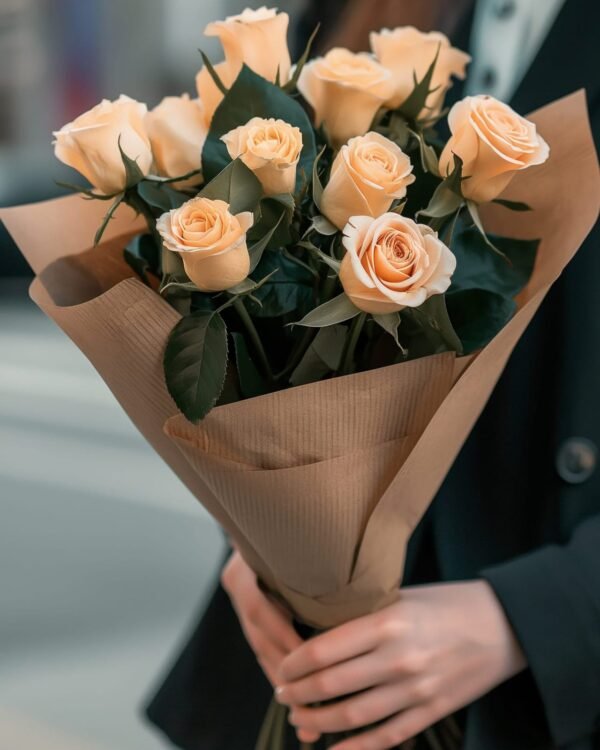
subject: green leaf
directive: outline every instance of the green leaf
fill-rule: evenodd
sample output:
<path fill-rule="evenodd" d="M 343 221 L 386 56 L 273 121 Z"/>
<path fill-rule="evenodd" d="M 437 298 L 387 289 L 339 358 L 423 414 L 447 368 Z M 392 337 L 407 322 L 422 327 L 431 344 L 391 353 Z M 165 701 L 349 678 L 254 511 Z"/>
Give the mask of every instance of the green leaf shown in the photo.
<path fill-rule="evenodd" d="M 110 221 L 113 217 L 116 211 L 124 199 L 124 194 L 120 193 L 115 199 L 111 205 L 95 235 L 94 240 L 94 246 L 99 244 L 106 229 Z"/>
<path fill-rule="evenodd" d="M 372 316 L 375 322 L 393 338 L 397 346 L 403 351 L 405 351 L 399 340 L 398 334 L 398 330 L 401 320 L 399 312 L 392 312 L 394 313 L 382 314 L 373 314 Z"/>
<path fill-rule="evenodd" d="M 467 201 L 467 209 L 476 228 L 487 245 L 492 251 L 508 262 L 510 262 L 506 256 L 491 240 L 486 232 L 481 220 L 477 204 L 471 201 Z"/>
<path fill-rule="evenodd" d="M 136 160 L 131 158 L 125 154 L 121 146 L 121 136 L 118 137 L 118 146 L 122 161 L 125 168 L 125 185 L 126 189 L 132 188 L 144 179 L 144 175 Z"/>
<path fill-rule="evenodd" d="M 502 206 L 510 210 L 518 212 L 522 212 L 531 211 L 532 207 L 528 204 L 523 202 L 514 201 L 503 199 L 494 199 L 492 202 Z"/>
<path fill-rule="evenodd" d="M 163 186 L 158 183 L 146 180 L 144 180 L 137 184 L 137 193 L 144 202 L 153 208 L 158 209 L 164 213 L 179 207 L 189 200 L 189 196 L 179 192 L 165 185 Z"/>
<path fill-rule="evenodd" d="M 218 89 L 223 95 L 227 94 L 228 90 L 221 80 L 212 63 L 205 53 L 200 49 L 198 50 L 200 54 L 207 71 Z"/>
<path fill-rule="evenodd" d="M 470 289 L 447 296 L 449 314 L 457 333 L 463 344 L 464 353 L 468 354 L 479 349 L 488 344 L 501 329 L 509 322 L 516 310 L 516 303 L 512 299 L 486 290 L 476 289 Z"/>
<path fill-rule="evenodd" d="M 305 240 L 298 243 L 298 246 L 306 249 L 315 254 L 318 258 L 338 275 L 341 267 L 341 261 L 338 260 L 325 253 L 310 241 Z"/>
<path fill-rule="evenodd" d="M 418 217 L 424 216 L 430 218 L 444 218 L 454 213 L 459 209 L 463 202 L 462 198 L 449 188 L 445 181 L 440 183 L 434 192 L 427 207 L 418 212 Z"/>
<path fill-rule="evenodd" d="M 430 94 L 437 89 L 430 89 L 434 71 L 438 60 L 441 45 L 438 45 L 435 57 L 421 81 L 417 81 L 415 76 L 415 86 L 409 97 L 400 105 L 399 110 L 406 118 L 412 121 L 416 121 L 420 113 L 426 106 L 427 100 Z"/>
<path fill-rule="evenodd" d="M 445 295 L 441 294 L 431 295 L 419 308 L 413 308 L 413 312 L 414 316 L 421 324 L 430 328 L 441 338 L 447 350 L 454 351 L 461 354 L 463 348 L 460 338 L 455 331 L 446 306 Z"/>
<path fill-rule="evenodd" d="M 417 140 L 419 147 L 422 167 L 424 172 L 428 172 L 436 176 L 440 176 L 438 155 L 433 147 L 425 141 L 424 133 L 420 131 L 409 130 L 410 134 Z"/>
<path fill-rule="evenodd" d="M 145 283 L 149 286 L 149 279 L 147 275 L 149 271 L 158 276 L 160 264 L 160 254 L 151 234 L 142 234 L 134 237 L 127 246 L 124 251 L 124 258 L 128 264 Z"/>
<path fill-rule="evenodd" d="M 244 336 L 240 333 L 231 333 L 236 357 L 236 362 L 241 392 L 244 398 L 251 398 L 269 393 L 268 385 L 252 361 Z"/>
<path fill-rule="evenodd" d="M 290 124 L 299 128 L 302 134 L 303 146 L 297 170 L 297 187 L 301 182 L 301 173 L 310 174 L 316 154 L 315 136 L 310 120 L 301 105 L 279 87 L 269 82 L 244 65 L 237 78 L 215 111 L 203 149 L 202 158 L 203 173 L 206 180 L 211 180 L 231 161 L 225 144 L 221 141 L 221 137 L 233 129 L 248 122 L 252 117 L 271 118 L 279 118 Z"/>
<path fill-rule="evenodd" d="M 291 240 L 290 227 L 294 216 L 295 202 L 292 194 L 281 194 L 262 198 L 255 212 L 255 222 L 249 231 L 248 236 L 249 243 L 252 244 L 263 238 L 268 232 L 274 231 L 270 234 L 268 248 L 279 248 L 290 244 Z"/>
<path fill-rule="evenodd" d="M 283 86 L 284 91 L 288 93 L 293 93 L 296 89 L 299 78 L 303 68 L 309 58 L 313 42 L 320 28 L 320 22 L 315 28 L 309 38 L 303 53 L 296 64 L 290 81 Z"/>
<path fill-rule="evenodd" d="M 268 277 L 267 281 L 251 293 L 257 302 L 249 301 L 248 306 L 249 312 L 255 317 L 269 318 L 282 316 L 298 310 L 303 311 L 313 304 L 313 276 L 309 271 L 290 260 L 279 251 L 266 251 L 254 274 L 255 277 Z"/>
<path fill-rule="evenodd" d="M 250 278 L 249 277 L 233 287 L 230 287 L 227 291 L 228 293 L 240 296 L 250 295 L 257 291 L 273 277 L 280 269 L 275 268 L 263 278 L 257 282 Z"/>
<path fill-rule="evenodd" d="M 228 163 L 221 172 L 200 191 L 199 195 L 213 200 L 223 200 L 229 203 L 231 213 L 235 214 L 245 211 L 254 211 L 262 195 L 262 186 L 252 171 L 247 168 L 239 158 Z"/>
<path fill-rule="evenodd" d="M 313 163 L 312 170 L 313 200 L 319 211 L 324 188 L 323 187 L 318 172 L 318 168 L 319 162 L 326 149 L 326 146 L 323 147 L 316 157 Z"/>
<path fill-rule="evenodd" d="M 397 112 L 393 112 L 391 115 L 389 124 L 387 130 L 388 137 L 396 143 L 400 148 L 404 150 L 408 144 L 411 132 L 406 118 Z"/>
<path fill-rule="evenodd" d="M 362 313 L 352 302 L 346 294 L 343 293 L 338 296 L 328 301 L 311 311 L 301 320 L 293 324 L 311 327 L 325 327 L 349 320 Z"/>
<path fill-rule="evenodd" d="M 254 271 L 260 262 L 265 251 L 283 219 L 285 214 L 282 212 L 276 224 L 259 240 L 249 247 L 250 263 L 250 274 Z"/>
<path fill-rule="evenodd" d="M 539 240 L 521 240 L 496 236 L 490 238 L 502 254 L 490 253 L 488 245 L 477 228 L 472 227 L 455 234 L 452 246 L 452 250 L 457 260 L 457 265 L 448 294 L 475 289 L 488 291 L 510 298 L 516 297 L 528 283 L 533 272 Z M 506 262 L 505 257 L 511 262 Z"/>
<path fill-rule="evenodd" d="M 333 325 L 328 327 L 320 329 L 301 361 L 290 377 L 290 383 L 296 386 L 318 381 L 339 369 L 348 333 L 348 328 L 341 325 Z"/>
<path fill-rule="evenodd" d="M 462 189 L 462 181 L 469 178 L 463 176 L 463 160 L 457 154 L 453 153 L 454 161 L 454 167 L 451 173 L 444 178 L 444 184 L 459 197 L 463 198 Z"/>
<path fill-rule="evenodd" d="M 94 192 L 90 186 L 86 187 L 64 181 L 54 180 L 56 185 L 63 188 L 76 193 L 80 193 L 91 199 L 105 201 L 114 199 L 114 198 L 121 193 L 107 194 L 102 194 Z"/>
<path fill-rule="evenodd" d="M 337 227 L 333 224 L 324 216 L 316 215 L 312 220 L 312 228 L 320 234 L 326 236 L 331 236 L 335 234 L 339 231 Z"/>
<path fill-rule="evenodd" d="M 227 364 L 227 331 L 224 321 L 218 314 L 206 312 L 196 312 L 181 319 L 170 334 L 164 354 L 164 369 L 167 388 L 175 403 L 188 420 L 195 423 L 204 418 L 214 406 L 222 391 L 225 379 Z"/>
<path fill-rule="evenodd" d="M 182 175 L 171 177 L 164 177 L 156 175 L 147 175 L 145 178 L 146 181 L 150 181 L 162 185 L 172 184 L 178 182 L 184 182 L 192 178 L 202 174 L 202 170 L 199 168 L 190 171 Z"/>

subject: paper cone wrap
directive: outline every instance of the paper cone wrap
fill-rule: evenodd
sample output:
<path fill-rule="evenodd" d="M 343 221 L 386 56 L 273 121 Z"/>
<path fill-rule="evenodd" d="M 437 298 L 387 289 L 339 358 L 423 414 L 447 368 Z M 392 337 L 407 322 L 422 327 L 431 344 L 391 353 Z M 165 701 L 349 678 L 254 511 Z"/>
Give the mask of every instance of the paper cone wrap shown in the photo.
<path fill-rule="evenodd" d="M 407 541 L 435 494 L 488 399 L 512 351 L 550 287 L 579 248 L 598 216 L 600 176 L 583 95 L 580 91 L 530 116 L 552 149 L 549 161 L 516 177 L 503 198 L 528 202 L 535 210 L 519 214 L 498 206 L 485 207 L 484 220 L 487 230 L 518 238 L 541 238 L 535 271 L 519 300 L 519 311 L 505 328 L 478 354 L 457 359 L 448 353 L 295 388 L 215 408 L 199 425 L 192 425 L 179 414 L 165 387 L 162 359 L 166 341 L 179 316 L 160 296 L 137 280 L 122 258 L 122 247 L 140 228 L 129 211 L 120 211 L 101 246 L 85 251 L 106 206 L 75 197 L 0 211 L 3 220 L 38 276 L 31 286 L 31 296 L 89 358 L 139 430 L 228 533 L 266 587 L 286 601 L 299 619 L 323 629 L 382 607 L 398 598 Z"/>

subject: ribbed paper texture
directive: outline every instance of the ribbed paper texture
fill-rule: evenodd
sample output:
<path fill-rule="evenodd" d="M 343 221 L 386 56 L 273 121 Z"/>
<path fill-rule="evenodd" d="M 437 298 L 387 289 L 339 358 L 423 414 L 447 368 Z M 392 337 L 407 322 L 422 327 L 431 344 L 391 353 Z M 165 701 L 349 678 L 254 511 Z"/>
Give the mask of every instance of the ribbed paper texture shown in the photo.
<path fill-rule="evenodd" d="M 513 349 L 548 290 L 579 247 L 598 216 L 600 177 L 582 92 L 542 109 L 531 117 L 551 147 L 551 158 L 544 166 L 520 173 L 504 197 L 528 202 L 535 210 L 521 215 L 496 206 L 485 208 L 486 227 L 506 236 L 542 238 L 534 276 L 520 299 L 519 312 L 498 336 L 477 355 L 457 360 L 450 353 L 306 386 L 216 408 L 198 427 L 190 424 L 178 413 L 166 390 L 162 370 L 162 356 L 168 335 L 179 316 L 158 295 L 135 278 L 120 256 L 121 247 L 140 227 L 125 210 L 111 223 L 105 244 L 85 252 L 107 206 L 72 198 L 0 211 L 0 215 L 39 277 L 32 284 L 31 296 L 88 356 L 142 434 L 227 531 L 267 588 L 287 602 L 301 620 L 326 628 L 383 606 L 398 597 L 407 540 L 431 501 L 486 402 Z"/>

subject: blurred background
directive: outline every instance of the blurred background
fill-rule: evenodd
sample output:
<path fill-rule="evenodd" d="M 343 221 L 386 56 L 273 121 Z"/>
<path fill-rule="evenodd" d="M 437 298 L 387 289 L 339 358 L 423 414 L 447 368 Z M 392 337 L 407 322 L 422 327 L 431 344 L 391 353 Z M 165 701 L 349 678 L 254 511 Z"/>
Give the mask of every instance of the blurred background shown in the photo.
<path fill-rule="evenodd" d="M 0 226 L 0 750 L 156 750 L 167 747 L 142 719 L 140 709 L 207 597 L 223 554 L 222 535 L 197 503 L 143 441 L 81 353 L 28 299 L 29 269 Z M 206 23 L 263 3 L 232 0 L 0 0 L 0 205 L 5 206 L 48 198 L 60 193 L 53 180 L 73 178 L 53 157 L 51 133 L 105 97 L 113 100 L 123 92 L 153 106 L 166 94 L 193 93 L 201 46 L 214 60 L 220 59 L 219 47 L 201 35 Z M 278 6 L 297 16 L 300 0 L 280 0 Z"/>

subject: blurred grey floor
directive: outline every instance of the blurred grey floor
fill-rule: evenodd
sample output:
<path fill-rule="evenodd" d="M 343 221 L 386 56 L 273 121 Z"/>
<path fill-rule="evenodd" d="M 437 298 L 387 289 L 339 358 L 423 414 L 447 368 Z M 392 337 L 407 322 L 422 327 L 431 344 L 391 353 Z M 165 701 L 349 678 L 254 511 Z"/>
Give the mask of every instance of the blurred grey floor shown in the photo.
<path fill-rule="evenodd" d="M 139 709 L 199 608 L 212 583 L 222 552 L 221 534 L 202 509 L 139 436 L 88 362 L 62 333 L 33 306 L 26 296 L 26 281 L 0 281 L 0 750 L 158 750 L 167 746 L 142 720 Z"/>

